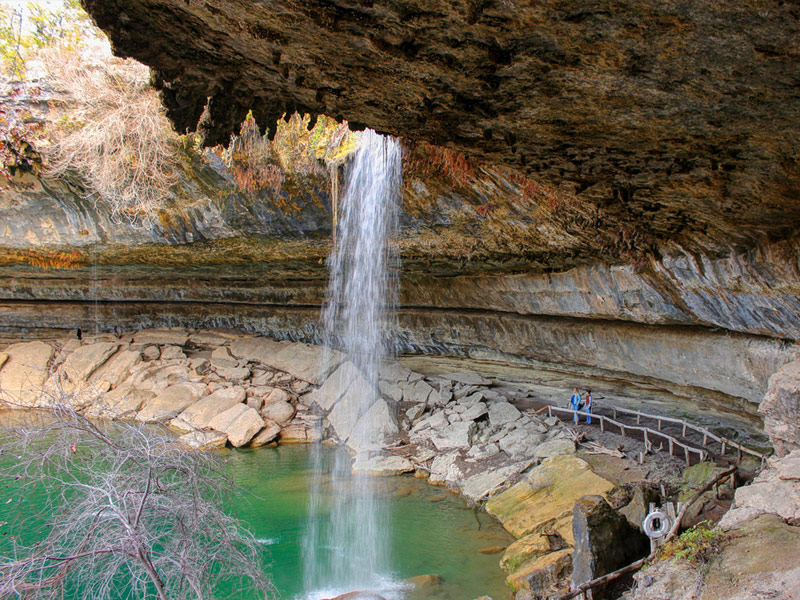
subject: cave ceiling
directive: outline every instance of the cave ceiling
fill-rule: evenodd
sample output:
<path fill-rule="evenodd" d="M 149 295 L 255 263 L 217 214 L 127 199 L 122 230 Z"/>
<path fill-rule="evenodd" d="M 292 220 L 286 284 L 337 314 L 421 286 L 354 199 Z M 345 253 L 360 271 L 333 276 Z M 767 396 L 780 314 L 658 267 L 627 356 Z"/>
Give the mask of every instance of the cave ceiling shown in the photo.
<path fill-rule="evenodd" d="M 674 241 L 714 250 L 794 233 L 800 220 L 800 8 L 796 2 L 757 0 L 733 2 L 684 1 L 456 0 L 81 0 L 96 22 L 110 36 L 115 52 L 151 66 L 169 116 L 178 131 L 200 131 L 207 145 L 226 143 L 250 109 L 263 128 L 292 111 L 324 114 L 411 140 L 446 146 L 489 164 L 505 166 L 560 190 L 608 217 L 592 225 L 603 228 L 637 227 L 653 247 Z"/>

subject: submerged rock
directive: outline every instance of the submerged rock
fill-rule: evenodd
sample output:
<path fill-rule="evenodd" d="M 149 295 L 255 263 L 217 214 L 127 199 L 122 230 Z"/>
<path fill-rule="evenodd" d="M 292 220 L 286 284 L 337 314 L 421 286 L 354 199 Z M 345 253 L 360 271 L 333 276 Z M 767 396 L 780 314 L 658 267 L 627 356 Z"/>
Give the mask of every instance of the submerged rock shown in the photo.
<path fill-rule="evenodd" d="M 404 457 L 391 455 L 369 457 L 362 455 L 357 455 L 356 459 L 352 467 L 353 472 L 379 476 L 386 476 L 397 475 L 414 471 L 414 467 L 413 463 Z"/>

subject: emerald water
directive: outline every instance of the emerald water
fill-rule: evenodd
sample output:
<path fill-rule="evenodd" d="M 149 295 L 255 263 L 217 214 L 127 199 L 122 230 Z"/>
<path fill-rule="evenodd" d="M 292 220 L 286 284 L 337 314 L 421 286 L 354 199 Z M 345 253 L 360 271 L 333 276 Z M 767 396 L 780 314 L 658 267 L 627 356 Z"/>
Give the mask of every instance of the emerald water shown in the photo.
<path fill-rule="evenodd" d="M 481 554 L 479 550 L 494 546 L 507 546 L 513 539 L 485 513 L 475 512 L 456 495 L 411 477 L 379 478 L 375 499 L 391 525 L 390 551 L 391 577 L 394 582 L 425 574 L 439 574 L 442 578 L 441 584 L 415 590 L 396 590 L 392 596 L 423 600 L 471 600 L 482 595 L 490 595 L 496 600 L 510 597 L 498 564 L 501 554 Z M 245 493 L 232 498 L 228 509 L 236 514 L 269 550 L 270 562 L 265 567 L 271 575 L 280 598 L 287 600 L 304 597 L 303 581 L 302 538 L 307 522 L 307 507 L 311 473 L 309 447 L 292 445 L 252 450 L 222 450 L 226 473 Z M 12 485 L 0 490 L 0 545 L 7 551 L 8 534 L 16 532 L 31 541 L 36 534 L 31 530 L 21 532 L 14 527 L 21 513 L 28 517 L 41 498 L 16 496 Z M 334 488 L 327 473 L 323 473 L 322 486 L 321 518 L 326 518 L 331 505 L 330 491 Z M 322 465 L 331 464 L 336 449 L 323 448 L 326 458 Z M 340 590 L 330 589 L 325 597 L 335 596 Z"/>

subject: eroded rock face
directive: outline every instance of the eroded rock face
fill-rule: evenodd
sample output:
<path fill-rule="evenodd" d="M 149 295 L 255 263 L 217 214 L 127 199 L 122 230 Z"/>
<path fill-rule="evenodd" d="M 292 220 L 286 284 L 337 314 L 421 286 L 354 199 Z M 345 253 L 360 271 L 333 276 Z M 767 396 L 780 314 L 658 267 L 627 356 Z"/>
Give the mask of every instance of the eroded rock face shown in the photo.
<path fill-rule="evenodd" d="M 793 450 L 800 449 L 800 361 L 793 361 L 782 366 L 769 380 L 769 387 L 764 399 L 759 407 L 759 411 L 764 417 L 765 430 L 768 434 L 778 456 L 784 456 Z"/>
<path fill-rule="evenodd" d="M 83 4 L 111 38 L 117 52 L 134 57 L 154 68 L 168 113 L 179 131 L 199 129 L 209 144 L 226 143 L 250 109 L 264 127 L 294 109 L 344 118 L 392 134 L 443 144 L 532 173 L 623 222 L 641 224 L 630 244 L 695 235 L 716 240 L 753 238 L 755 225 L 776 232 L 796 222 L 800 176 L 792 158 L 798 150 L 798 90 L 794 67 L 799 27 L 789 4 L 771 3 L 756 9 L 733 3 L 711 7 L 701 0 L 674 5 L 635 0 L 621 5 L 588 6 L 571 1 L 450 3 L 440 0 L 396 3 L 388 0 L 349 3 L 170 0 L 84 0 Z"/>

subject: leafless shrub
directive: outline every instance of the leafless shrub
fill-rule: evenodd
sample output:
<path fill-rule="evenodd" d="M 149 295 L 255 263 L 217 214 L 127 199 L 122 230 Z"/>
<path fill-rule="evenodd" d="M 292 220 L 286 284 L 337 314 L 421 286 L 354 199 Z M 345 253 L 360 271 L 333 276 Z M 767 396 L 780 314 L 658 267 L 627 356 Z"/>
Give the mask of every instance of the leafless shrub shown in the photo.
<path fill-rule="evenodd" d="M 33 425 L 29 423 L 6 431 L 3 453 L 17 459 L 0 474 L 25 499 L 38 486 L 45 488 L 48 499 L 37 518 L 47 526 L 41 529 L 44 537 L 29 547 L 16 542 L 11 555 L 0 557 L 0 597 L 32 597 L 56 600 L 80 590 L 84 598 L 116 597 L 174 599 L 221 598 L 227 589 L 259 599 L 272 595 L 271 584 L 262 570 L 263 550 L 255 539 L 219 508 L 223 498 L 230 494 L 232 484 L 221 474 L 214 454 L 190 451 L 171 437 L 138 425 L 119 423 L 98 426 L 75 411 L 66 397 Z"/>
<path fill-rule="evenodd" d="M 156 92 L 149 84 L 149 69 L 136 61 L 113 57 L 102 44 L 98 43 L 92 48 L 48 47 L 41 52 L 49 83 L 54 87 L 59 101 L 54 103 L 59 114 L 52 119 L 48 131 L 49 145 L 41 147 L 47 158 L 47 172 L 53 176 L 61 176 L 70 171 L 80 174 L 88 183 L 90 197 L 109 203 L 114 218 L 147 228 L 151 226 L 171 187 L 178 179 L 178 138 L 168 121 Z"/>

